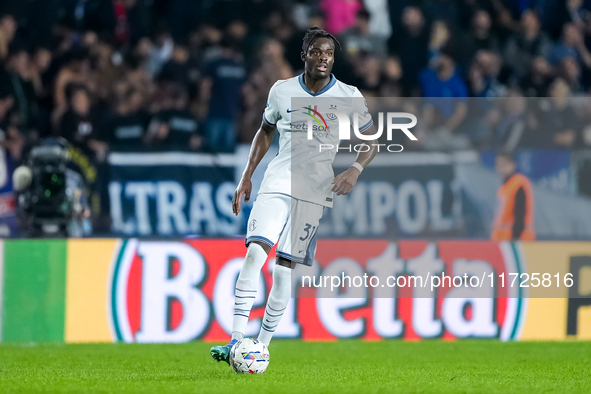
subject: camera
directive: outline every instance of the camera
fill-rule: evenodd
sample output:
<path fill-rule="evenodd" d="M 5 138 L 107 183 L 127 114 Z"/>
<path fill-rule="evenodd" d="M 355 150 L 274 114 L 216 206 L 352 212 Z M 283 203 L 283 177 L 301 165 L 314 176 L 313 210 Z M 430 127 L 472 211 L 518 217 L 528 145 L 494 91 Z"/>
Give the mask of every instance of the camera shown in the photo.
<path fill-rule="evenodd" d="M 20 229 L 25 237 L 77 237 L 89 234 L 89 207 L 84 177 L 71 164 L 68 142 L 61 138 L 51 138 L 45 140 L 39 145 L 32 148 L 26 164 L 15 169 L 13 176 L 15 188 L 17 195 L 17 215 Z"/>

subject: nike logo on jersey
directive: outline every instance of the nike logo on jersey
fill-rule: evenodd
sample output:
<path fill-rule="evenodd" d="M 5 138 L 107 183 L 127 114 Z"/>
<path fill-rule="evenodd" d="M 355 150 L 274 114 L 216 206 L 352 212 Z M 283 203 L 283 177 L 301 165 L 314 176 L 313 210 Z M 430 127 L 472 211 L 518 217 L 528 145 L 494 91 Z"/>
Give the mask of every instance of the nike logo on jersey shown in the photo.
<path fill-rule="evenodd" d="M 287 112 L 288 113 L 299 111 L 297 109 L 295 110 L 290 110 L 288 107 Z"/>

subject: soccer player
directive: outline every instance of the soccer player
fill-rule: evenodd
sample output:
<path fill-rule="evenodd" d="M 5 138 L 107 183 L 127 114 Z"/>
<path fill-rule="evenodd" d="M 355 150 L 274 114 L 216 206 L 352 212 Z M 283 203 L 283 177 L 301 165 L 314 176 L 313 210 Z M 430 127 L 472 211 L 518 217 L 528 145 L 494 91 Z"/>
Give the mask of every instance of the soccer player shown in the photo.
<path fill-rule="evenodd" d="M 260 272 L 272 247 L 277 243 L 277 258 L 273 273 L 273 283 L 266 306 L 258 340 L 268 346 L 291 297 L 291 273 L 296 264 L 312 265 L 316 248 L 316 231 L 325 206 L 332 207 L 333 195 L 346 195 L 353 189 L 361 172 L 371 161 L 377 153 L 376 147 L 368 140 L 366 149 L 361 149 L 351 167 L 334 178 L 332 164 L 337 151 L 333 149 L 319 150 L 319 142 L 339 146 L 339 133 L 331 127 L 316 127 L 313 140 L 307 139 L 307 128 L 293 126 L 297 115 L 304 118 L 305 112 L 321 114 L 311 108 L 292 108 L 292 98 L 327 98 L 339 103 L 338 110 L 347 113 L 351 124 L 355 124 L 353 114 L 357 114 L 358 131 L 372 135 L 373 123 L 364 99 L 357 88 L 340 82 L 331 74 L 335 51 L 340 45 L 333 35 L 316 27 L 307 30 L 303 42 L 301 57 L 306 68 L 302 75 L 290 79 L 277 81 L 270 90 L 267 106 L 263 114 L 263 121 L 253 140 L 247 165 L 233 197 L 233 211 L 236 215 L 240 212 L 242 196 L 249 201 L 252 189 L 251 177 L 259 163 L 270 147 L 276 128 L 280 135 L 278 154 L 269 164 L 249 218 L 246 239 L 247 251 L 241 272 L 236 283 L 232 337 L 231 342 L 224 346 L 213 346 L 210 351 L 213 360 L 230 362 L 229 356 L 232 346 L 244 337 L 248 319 L 256 294 Z M 337 117 L 326 116 L 333 120 Z"/>

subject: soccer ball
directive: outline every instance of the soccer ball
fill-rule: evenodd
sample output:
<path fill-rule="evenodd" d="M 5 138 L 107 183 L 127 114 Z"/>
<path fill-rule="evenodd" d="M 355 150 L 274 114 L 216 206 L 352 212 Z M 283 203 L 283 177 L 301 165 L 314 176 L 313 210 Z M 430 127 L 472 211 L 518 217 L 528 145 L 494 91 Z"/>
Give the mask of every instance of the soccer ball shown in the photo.
<path fill-rule="evenodd" d="M 270 356 L 267 347 L 258 340 L 250 338 L 244 338 L 233 345 L 230 354 L 230 362 L 235 372 L 242 374 L 263 374 L 269 364 Z"/>

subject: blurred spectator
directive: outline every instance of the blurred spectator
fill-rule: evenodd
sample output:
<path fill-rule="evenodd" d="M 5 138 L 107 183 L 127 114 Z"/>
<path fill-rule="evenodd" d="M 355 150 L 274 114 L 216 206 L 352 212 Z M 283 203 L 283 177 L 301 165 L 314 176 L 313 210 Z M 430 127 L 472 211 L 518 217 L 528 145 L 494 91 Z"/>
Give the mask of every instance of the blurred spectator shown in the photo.
<path fill-rule="evenodd" d="M 53 54 L 49 48 L 41 46 L 34 50 L 31 61 L 34 69 L 33 73 L 33 83 L 38 96 L 43 97 L 47 96 L 51 92 L 47 89 L 48 77 L 47 73 L 53 60 Z"/>
<path fill-rule="evenodd" d="M 261 125 L 262 113 L 261 109 L 265 107 L 269 90 L 276 81 L 280 79 L 288 79 L 294 74 L 284 57 L 283 48 L 277 40 L 269 39 L 262 48 L 261 53 L 258 57 L 259 61 L 255 68 L 251 73 L 243 88 L 242 94 L 243 98 L 243 110 L 241 115 L 238 133 L 242 142 L 251 142 L 256 132 Z M 303 64 L 301 57 L 301 39 L 296 52 L 300 58 L 299 63 Z"/>
<path fill-rule="evenodd" d="M 503 101 L 500 111 L 500 121 L 494 127 L 493 141 L 495 149 L 500 149 L 504 151 L 514 151 L 519 145 L 526 133 L 527 124 L 526 119 L 526 114 L 527 102 L 519 90 L 512 90 L 508 92 L 507 99 Z"/>
<path fill-rule="evenodd" d="M 564 58 L 571 57 L 576 59 L 581 64 L 588 68 L 591 68 L 591 54 L 586 47 L 581 33 L 578 27 L 573 23 L 567 23 L 563 28 L 562 38 L 551 48 L 548 58 L 549 61 L 554 67 L 560 64 Z"/>
<path fill-rule="evenodd" d="M 20 160 L 23 147 L 24 141 L 19 131 L 16 123 L 14 117 L 11 117 L 11 111 L 14 101 L 13 97 L 9 91 L 0 88 L 0 148 L 4 148 L 12 157 L 16 161 Z"/>
<path fill-rule="evenodd" d="M 385 61 L 383 71 L 382 79 L 380 83 L 379 97 L 403 97 L 403 88 L 402 84 L 403 76 L 403 72 L 399 57 L 395 57 L 388 57 Z"/>
<path fill-rule="evenodd" d="M 362 9 L 357 12 L 357 14 L 354 27 L 347 30 L 341 36 L 340 41 L 343 48 L 349 56 L 357 57 L 361 53 L 365 53 L 376 56 L 383 57 L 386 53 L 386 43 L 384 39 L 370 32 L 370 15 L 367 11 Z"/>
<path fill-rule="evenodd" d="M 429 68 L 422 71 L 419 78 L 423 96 L 427 98 L 422 113 L 425 126 L 433 131 L 425 139 L 425 148 L 430 149 L 466 149 L 469 143 L 465 137 L 453 134 L 467 116 L 467 104 L 468 88 L 458 72 L 454 58 L 444 48 L 438 57 L 434 69 Z"/>
<path fill-rule="evenodd" d="M 543 97 L 545 96 L 552 81 L 553 75 L 553 71 L 551 66 L 545 58 L 541 57 L 537 57 L 532 61 L 530 70 L 528 75 L 523 78 L 520 83 L 520 86 L 526 97 Z"/>
<path fill-rule="evenodd" d="M 67 109 L 62 118 L 59 126 L 58 135 L 65 138 L 69 142 L 80 149 L 86 154 L 93 158 L 98 162 L 104 162 L 108 149 L 103 133 L 101 133 L 101 125 L 96 111 L 92 106 L 92 99 L 87 88 L 82 85 L 71 83 L 66 86 Z"/>
<path fill-rule="evenodd" d="M 10 45 L 13 39 L 17 29 L 17 24 L 15 19 L 12 14 L 5 14 L 0 17 L 0 60 L 3 60 L 7 57 Z"/>
<path fill-rule="evenodd" d="M 558 74 L 567 84 L 572 95 L 578 95 L 583 93 L 583 88 L 581 84 L 581 72 L 580 67 L 575 58 L 569 57 L 565 57 L 562 61 L 558 69 Z"/>
<path fill-rule="evenodd" d="M 143 141 L 148 121 L 148 115 L 142 110 L 144 98 L 138 90 L 131 88 L 122 96 L 117 99 L 115 111 L 107 127 L 107 138 L 112 151 L 139 151 L 143 150 Z"/>
<path fill-rule="evenodd" d="M 470 91 L 470 96 L 476 97 L 468 102 L 468 115 L 462 127 L 462 131 L 470 138 L 471 142 L 475 147 L 480 148 L 489 142 L 490 136 L 490 126 L 487 121 L 487 117 L 489 113 L 495 106 L 495 102 L 491 99 L 496 97 L 505 96 L 506 92 L 505 86 L 500 83 L 498 79 L 501 63 L 500 57 L 496 54 L 487 50 L 479 50 L 474 57 L 468 76 Z"/>
<path fill-rule="evenodd" d="M 27 132 L 33 127 L 37 113 L 37 105 L 35 89 L 33 82 L 34 77 L 33 73 L 35 69 L 31 66 L 31 62 L 29 54 L 25 48 L 13 48 L 7 58 L 5 75 L 0 75 L 0 89 L 7 90 L 11 94 L 14 99 L 14 108 L 20 119 L 19 123 L 23 131 Z"/>
<path fill-rule="evenodd" d="M 499 97 L 505 95 L 505 87 L 499 82 L 498 77 L 500 72 L 501 60 L 499 56 L 492 52 L 487 50 L 479 50 L 475 55 L 469 73 L 469 79 L 471 96 L 476 97 Z"/>
<path fill-rule="evenodd" d="M 304 64 L 301 58 L 302 39 L 304 32 L 297 30 L 293 23 L 285 23 L 282 32 L 282 36 L 280 40 L 283 45 L 282 51 L 285 58 L 292 70 L 292 75 L 303 71 Z M 255 50 L 251 52 L 254 56 L 251 60 L 250 64 L 254 64 L 255 68 L 260 62 L 261 54 Z"/>
<path fill-rule="evenodd" d="M 471 24 L 470 30 L 465 32 L 462 41 L 462 52 L 461 65 L 464 70 L 467 70 L 470 64 L 471 60 L 479 50 L 486 50 L 495 52 L 499 52 L 500 48 L 498 37 L 496 37 L 492 28 L 492 22 L 490 14 L 484 10 L 479 10 L 474 13 Z"/>
<path fill-rule="evenodd" d="M 171 58 L 164 66 L 161 71 L 159 77 L 160 80 L 170 81 L 193 90 L 196 89 L 196 85 L 200 75 L 199 67 L 197 63 L 196 59 L 191 58 L 188 48 L 184 45 L 177 43 L 175 43 Z"/>
<path fill-rule="evenodd" d="M 115 53 L 114 48 L 110 45 L 102 41 L 97 41 L 90 49 L 90 57 L 92 64 L 89 80 L 85 84 L 90 88 L 97 99 L 103 102 L 107 101 L 110 95 L 115 82 L 121 78 L 121 69 L 114 64 L 114 60 L 118 57 Z"/>
<path fill-rule="evenodd" d="M 468 88 L 458 72 L 454 58 L 448 53 L 444 51 L 439 56 L 435 65 L 435 69 L 430 68 L 422 70 L 420 74 L 420 81 L 423 96 L 429 98 L 442 97 L 459 98 L 458 102 L 466 102 L 460 98 L 466 98 L 468 95 Z M 451 116 L 455 111 L 454 107 L 446 108 L 440 108 L 446 117 Z"/>
<path fill-rule="evenodd" d="M 235 49 L 247 56 L 250 48 L 251 50 L 251 42 L 246 42 L 248 37 L 249 29 L 247 24 L 241 20 L 233 20 L 225 27 L 225 33 L 235 44 Z M 276 28 L 271 31 L 271 35 L 282 41 L 288 40 L 291 34 L 291 23 L 280 16 L 280 19 L 277 24 Z"/>
<path fill-rule="evenodd" d="M 208 23 L 205 23 L 200 26 L 192 33 L 191 40 L 192 54 L 198 57 L 200 62 L 207 63 L 219 58 L 222 50 L 220 45 L 223 35 L 222 31 L 218 29 L 214 26 Z"/>
<path fill-rule="evenodd" d="M 246 70 L 242 60 L 236 51 L 233 43 L 227 36 L 222 42 L 222 50 L 221 57 L 207 65 L 204 78 L 201 87 L 202 100 L 210 103 L 207 117 L 206 134 L 207 143 L 210 150 L 221 152 L 233 152 L 236 141 L 236 119 L 239 113 L 241 101 L 241 92 L 242 86 L 246 80 Z"/>
<path fill-rule="evenodd" d="M 370 15 L 369 24 L 369 30 L 372 35 L 379 37 L 385 41 L 392 35 L 392 28 L 389 17 L 388 6 L 388 0 L 364 0 L 364 6 Z"/>
<path fill-rule="evenodd" d="M 441 20 L 437 20 L 433 22 L 431 28 L 431 32 L 429 40 L 429 59 L 434 59 L 439 55 L 439 51 L 444 47 L 447 47 L 453 45 L 452 40 L 452 34 L 448 25 L 445 21 Z"/>
<path fill-rule="evenodd" d="M 149 126 L 147 137 L 147 143 L 157 150 L 165 151 L 169 150 L 184 151 L 197 151 L 202 149 L 203 143 L 203 139 L 198 127 L 198 123 L 194 116 L 188 109 L 188 92 L 182 87 L 176 84 L 171 87 L 170 98 L 159 113 L 152 120 Z"/>
<path fill-rule="evenodd" d="M 358 75 L 360 78 L 357 86 L 364 96 L 377 96 L 381 87 L 382 77 L 382 66 L 379 58 L 372 56 L 366 56 L 361 60 Z"/>
<path fill-rule="evenodd" d="M 55 108 L 52 116 L 53 124 L 58 124 L 61 117 L 67 109 L 68 103 L 66 95 L 66 86 L 72 83 L 83 84 L 88 82 L 90 73 L 90 61 L 87 52 L 81 48 L 77 48 L 65 55 L 68 60 L 58 73 L 56 77 L 54 91 L 54 102 Z"/>
<path fill-rule="evenodd" d="M 267 80 L 267 84 L 272 84 L 281 79 L 287 79 L 292 77 L 293 73 L 292 69 L 284 57 L 284 49 L 281 43 L 274 39 L 268 39 L 264 44 L 261 51 L 260 56 L 261 61 L 259 63 L 255 71 L 259 71 L 263 72 Z M 301 42 L 300 44 L 300 53 L 301 51 Z"/>
<path fill-rule="evenodd" d="M 161 30 L 156 33 L 153 41 L 147 38 L 142 39 L 139 44 L 142 48 L 141 52 L 146 55 L 146 69 L 154 76 L 158 75 L 162 69 L 162 68 L 168 61 L 171 57 L 174 49 L 174 42 L 168 31 L 165 30 Z"/>
<path fill-rule="evenodd" d="M 551 99 L 542 101 L 544 114 L 540 127 L 549 135 L 555 148 L 572 148 L 576 145 L 580 144 L 580 134 L 579 125 L 582 123 L 577 119 L 577 115 L 570 103 L 570 90 L 565 80 L 561 78 L 557 78 L 550 87 L 548 94 Z"/>
<path fill-rule="evenodd" d="M 405 93 L 409 95 L 418 95 L 418 77 L 420 70 L 427 66 L 428 60 L 428 52 L 429 34 L 426 26 L 426 22 L 422 12 L 418 7 L 407 7 L 403 10 L 402 17 L 402 29 L 393 33 L 389 41 L 389 50 L 390 54 L 396 55 L 400 60 L 405 77 L 403 81 Z"/>
<path fill-rule="evenodd" d="M 510 71 L 513 80 L 518 80 L 526 76 L 531 67 L 532 61 L 537 57 L 546 57 L 551 47 L 551 42 L 547 34 L 540 30 L 540 22 L 536 12 L 530 9 L 523 12 L 521 19 L 520 30 L 517 34 L 510 36 L 505 46 L 503 53 L 503 60 L 506 66 Z"/>
<path fill-rule="evenodd" d="M 320 3 L 320 9 L 324 14 L 325 23 L 324 24 L 324 29 L 334 35 L 338 35 L 355 24 L 356 13 L 363 8 L 362 2 L 358 0 L 322 0 Z"/>
<path fill-rule="evenodd" d="M 140 92 L 143 98 L 147 98 L 152 97 L 155 88 L 152 76 L 143 65 L 140 57 L 131 55 L 123 65 L 122 78 L 124 84 Z"/>

